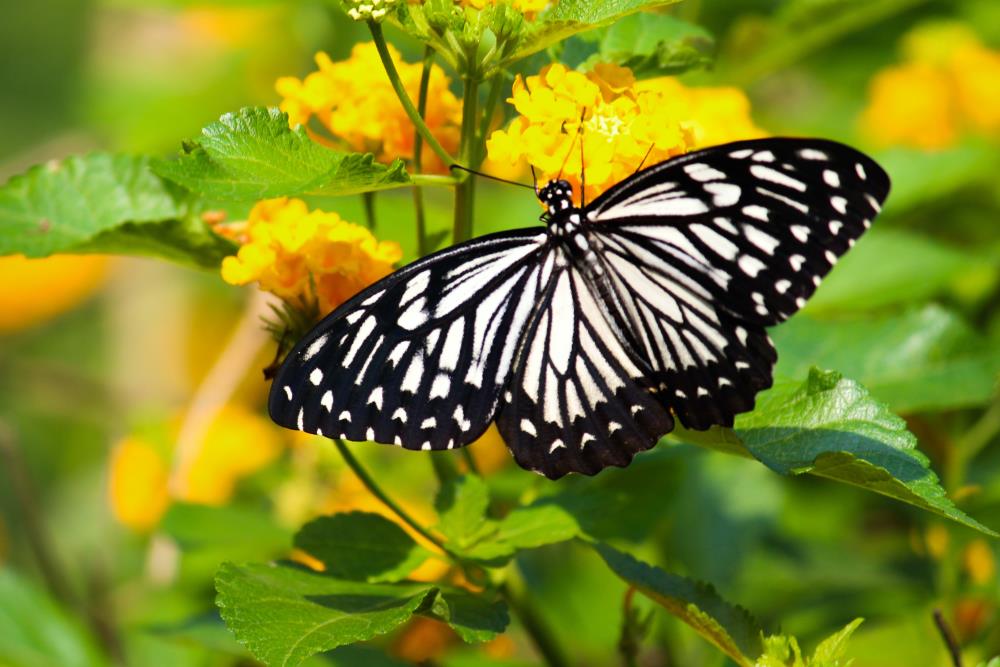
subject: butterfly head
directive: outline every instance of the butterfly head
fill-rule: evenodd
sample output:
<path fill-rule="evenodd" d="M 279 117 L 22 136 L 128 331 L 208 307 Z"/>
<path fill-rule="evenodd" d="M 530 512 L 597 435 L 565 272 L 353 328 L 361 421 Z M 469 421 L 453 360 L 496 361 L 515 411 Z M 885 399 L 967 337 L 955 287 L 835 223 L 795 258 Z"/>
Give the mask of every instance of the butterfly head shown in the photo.
<path fill-rule="evenodd" d="M 572 199 L 573 191 L 571 184 L 567 181 L 563 179 L 550 180 L 538 193 L 538 198 L 546 207 L 549 216 L 555 216 L 561 212 L 566 211 L 574 207 Z"/>

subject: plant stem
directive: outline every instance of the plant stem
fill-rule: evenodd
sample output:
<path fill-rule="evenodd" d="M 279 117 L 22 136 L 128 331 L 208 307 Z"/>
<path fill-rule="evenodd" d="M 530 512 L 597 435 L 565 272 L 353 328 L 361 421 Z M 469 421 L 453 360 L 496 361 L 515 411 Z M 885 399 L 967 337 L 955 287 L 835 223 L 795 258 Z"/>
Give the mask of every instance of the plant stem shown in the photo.
<path fill-rule="evenodd" d="M 480 475 L 476 462 L 467 445 L 461 450 L 467 465 L 470 473 L 477 475 Z"/>
<path fill-rule="evenodd" d="M 68 606 L 73 607 L 77 605 L 76 597 L 68 583 L 65 574 L 59 565 L 45 531 L 39 509 L 38 497 L 24 461 L 14 434 L 5 423 L 0 422 L 0 452 L 9 481 L 11 490 L 17 502 L 26 540 L 34 556 L 43 579 L 53 598 Z"/>
<path fill-rule="evenodd" d="M 417 130 L 428 144 L 446 165 L 454 164 L 454 160 L 435 138 L 423 120 L 421 116 L 405 89 L 390 55 L 380 24 L 374 21 L 369 21 L 368 26 L 381 59 L 383 66 L 393 88 L 401 104 Z"/>
<path fill-rule="evenodd" d="M 991 403 L 991 404 L 978 420 L 959 438 L 954 442 L 945 474 L 945 486 L 949 493 L 954 493 L 964 484 L 968 465 L 983 448 L 989 444 L 1000 431 L 1000 396 Z"/>
<path fill-rule="evenodd" d="M 375 195 L 374 191 L 363 192 L 361 196 L 365 213 L 367 227 L 370 231 L 374 232 L 376 228 Z"/>
<path fill-rule="evenodd" d="M 478 103 L 478 87 L 476 82 L 470 75 L 464 78 L 463 111 L 461 134 L 461 160 L 464 166 L 475 169 L 477 117 Z M 453 243 L 460 243 L 472 237 L 472 221 L 475 193 L 475 179 L 464 173 L 456 188 L 453 234 Z"/>
<path fill-rule="evenodd" d="M 954 667 L 962 667 L 962 662 L 961 649 L 951 629 L 945 620 L 942 613 L 938 608 L 933 611 L 933 619 L 938 630 L 947 648 Z"/>
<path fill-rule="evenodd" d="M 425 210 L 423 192 L 421 186 L 413 187 L 413 193 L 416 224 L 418 256 L 423 257 L 428 253 L 427 242 Z M 418 113 L 421 118 L 425 118 L 429 85 L 434 53 L 432 47 L 428 45 L 425 49 L 418 98 Z M 414 172 L 419 173 L 422 169 L 422 155 L 423 141 L 420 132 L 415 130 L 413 160 Z"/>
<path fill-rule="evenodd" d="M 442 540 L 431 533 L 414 519 L 383 491 L 376 482 L 340 439 L 332 439 L 338 451 L 347 464 L 363 484 L 372 494 L 411 528 L 429 542 L 444 552 L 449 553 Z"/>
<path fill-rule="evenodd" d="M 483 117 L 479 129 L 477 142 L 477 146 L 479 150 L 475 160 L 475 165 L 467 165 L 472 168 L 478 168 L 485 156 L 485 142 L 492 122 L 495 109 L 500 97 L 503 80 L 503 76 L 502 72 L 498 72 L 492 79 L 487 97 L 487 101 L 483 111 Z"/>
<path fill-rule="evenodd" d="M 549 627 L 518 589 L 509 581 L 500 585 L 499 590 L 514 615 L 516 615 L 522 626 L 541 656 L 549 667 L 569 667 L 570 663 L 562 649 L 555 640 Z"/>

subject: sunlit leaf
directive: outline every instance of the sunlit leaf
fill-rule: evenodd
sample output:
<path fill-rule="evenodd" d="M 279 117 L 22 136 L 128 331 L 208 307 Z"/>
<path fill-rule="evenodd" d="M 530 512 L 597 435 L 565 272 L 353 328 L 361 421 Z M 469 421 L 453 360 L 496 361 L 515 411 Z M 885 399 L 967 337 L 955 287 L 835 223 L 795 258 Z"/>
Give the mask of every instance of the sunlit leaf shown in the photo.
<path fill-rule="evenodd" d="M 480 595 L 475 595 L 462 590 L 441 589 L 426 614 L 449 624 L 464 641 L 471 643 L 490 641 L 505 630 L 510 621 L 506 605 L 501 601 L 491 601 Z"/>
<path fill-rule="evenodd" d="M 681 20 L 667 14 L 656 14 L 639 12 L 626 17 L 609 26 L 601 35 L 598 54 L 592 59 L 596 62 L 610 62 L 629 67 L 638 77 L 673 74 L 710 64 L 713 59 L 714 41 L 711 35 L 701 27 Z"/>
<path fill-rule="evenodd" d="M 402 186 L 409 183 L 409 178 L 400 159 L 389 165 L 377 164 L 371 154 L 349 153 L 331 150 L 313 141 L 302 127 L 289 129 L 287 115 L 273 108 L 252 107 L 226 114 L 203 129 L 200 137 L 185 144 L 182 154 L 175 160 L 155 163 L 157 173 L 193 191 L 213 199 L 242 201 L 303 194 L 324 195 L 348 194 Z"/>
<path fill-rule="evenodd" d="M 367 640 L 397 628 L 426 603 L 436 589 L 424 584 L 373 584 L 341 580 L 293 567 L 252 564 L 244 565 L 224 563 L 216 575 L 217 604 L 227 625 L 239 641 L 257 658 L 269 665 L 294 666 L 314 654 L 347 644 Z"/>
<path fill-rule="evenodd" d="M 473 475 L 465 475 L 448 481 L 442 488 L 435 501 L 435 505 L 439 518 L 438 530 L 460 548 L 470 546 L 480 537 L 486 524 L 486 513 L 489 503 L 488 489 L 480 477 Z"/>
<path fill-rule="evenodd" d="M 731 453 L 750 455 L 777 472 L 787 475 L 809 473 L 864 488 L 933 512 L 985 533 L 995 533 L 958 509 L 946 495 L 925 456 L 916 449 L 916 438 L 907 429 L 904 421 L 875 399 L 859 384 L 836 373 L 813 369 L 805 383 L 781 382 L 759 395 L 756 410 L 738 417 L 734 430 L 717 428 L 704 432 L 678 430 L 677 438 Z"/>

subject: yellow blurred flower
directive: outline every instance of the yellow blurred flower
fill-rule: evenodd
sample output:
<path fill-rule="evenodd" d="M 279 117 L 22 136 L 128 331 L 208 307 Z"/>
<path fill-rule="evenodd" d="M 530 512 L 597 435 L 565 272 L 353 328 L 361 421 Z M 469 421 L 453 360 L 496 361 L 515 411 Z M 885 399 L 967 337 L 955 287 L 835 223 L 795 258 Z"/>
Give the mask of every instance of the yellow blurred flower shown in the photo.
<path fill-rule="evenodd" d="M 378 160 L 387 162 L 396 158 L 413 159 L 415 129 L 396 96 L 373 43 L 362 43 L 355 46 L 349 60 L 334 63 L 326 53 L 320 52 L 314 56 L 319 69 L 303 78 L 283 77 L 276 82 L 276 90 L 282 98 L 280 108 L 288 114 L 291 125 L 305 124 L 314 117 L 333 137 L 327 137 L 311 132 L 313 139 L 336 146 L 338 139 L 354 151 L 373 152 Z M 435 65 L 430 73 L 425 120 L 427 126 L 445 149 L 453 153 L 459 146 L 461 122 L 461 101 L 449 90 L 450 81 L 443 69 Z M 389 50 L 405 89 L 415 104 L 418 99 L 422 65 L 406 63 L 390 44 Z M 425 142 L 422 155 L 424 170 L 445 172 L 446 168 Z"/>
<path fill-rule="evenodd" d="M 159 521 L 169 504 L 167 486 L 169 471 L 168 464 L 163 455 L 153 444 L 137 437 L 125 437 L 115 447 L 111 456 L 108 487 L 108 498 L 114 517 L 122 524 L 134 530 L 144 532 L 154 527 Z"/>
<path fill-rule="evenodd" d="M 929 150 L 946 148 L 956 143 L 962 134 L 969 131 L 994 136 L 1000 132 L 1000 52 L 985 47 L 970 28 L 962 24 L 946 22 L 929 24 L 913 29 L 902 41 L 903 63 L 878 72 L 870 83 L 868 104 L 861 117 L 862 130 L 876 143 L 884 146 L 903 145 Z"/>
<path fill-rule="evenodd" d="M 963 564 L 971 579 L 975 584 L 986 585 L 994 583 L 996 575 L 996 558 L 993 550 L 985 540 L 975 539 L 967 545 L 962 554 Z"/>
<path fill-rule="evenodd" d="M 42 322 L 79 304 L 98 289 L 106 276 L 109 259 L 103 256 L 91 255 L 57 255 L 41 259 L 29 259 L 21 255 L 0 256 L 0 283 L 8 287 L 0 292 L 0 332 L 22 329 Z"/>
<path fill-rule="evenodd" d="M 227 405 L 220 411 L 207 430 L 196 456 L 189 467 L 181 472 L 176 499 L 188 502 L 211 505 L 221 505 L 229 500 L 238 481 L 271 463 L 281 452 L 282 444 L 274 426 L 259 414 L 239 405 Z"/>
<path fill-rule="evenodd" d="M 162 437 L 131 435 L 124 438 L 114 446 L 109 465 L 108 499 L 113 515 L 122 524 L 137 531 L 147 531 L 155 527 L 172 501 L 178 501 L 214 505 L 224 504 L 230 499 L 239 480 L 259 470 L 271 462 L 282 452 L 282 442 L 275 428 L 263 416 L 236 404 L 225 406 L 214 419 L 199 443 L 197 453 L 189 466 L 174 473 L 179 475 L 176 485 L 169 484 L 173 462 L 172 443 L 176 435 L 176 429 L 164 428 Z"/>
<path fill-rule="evenodd" d="M 741 91 L 731 88 L 688 88 L 670 76 L 638 82 L 629 68 L 602 63 L 586 74 L 568 69 L 558 62 L 543 69 L 538 76 L 516 77 L 510 101 L 520 114 L 506 129 L 494 132 L 487 143 L 490 161 L 512 165 L 524 160 L 535 167 L 542 182 L 562 173 L 579 195 L 582 147 L 588 201 L 635 171 L 645 156 L 647 165 L 696 148 L 734 139 L 758 137 L 764 134 L 749 118 L 749 103 Z"/>
<path fill-rule="evenodd" d="M 227 7 L 215 5 L 195 5 L 182 10 L 178 19 L 182 27 L 194 36 L 217 42 L 222 45 L 234 47 L 251 45 L 257 41 L 262 33 L 266 32 L 279 16 L 282 10 L 276 7 L 263 6 L 257 7 L 240 6 L 236 7 Z"/>
<path fill-rule="evenodd" d="M 309 209 L 302 200 L 281 198 L 259 202 L 251 211 L 247 223 L 240 225 L 220 225 L 218 230 L 241 244 L 237 254 L 224 259 L 221 269 L 223 279 L 236 286 L 256 281 L 262 289 L 272 292 L 296 307 L 305 308 L 316 302 L 322 314 L 327 313 L 365 287 L 388 274 L 402 255 L 400 247 L 393 241 L 379 241 L 364 227 L 344 221 L 335 213 Z"/>

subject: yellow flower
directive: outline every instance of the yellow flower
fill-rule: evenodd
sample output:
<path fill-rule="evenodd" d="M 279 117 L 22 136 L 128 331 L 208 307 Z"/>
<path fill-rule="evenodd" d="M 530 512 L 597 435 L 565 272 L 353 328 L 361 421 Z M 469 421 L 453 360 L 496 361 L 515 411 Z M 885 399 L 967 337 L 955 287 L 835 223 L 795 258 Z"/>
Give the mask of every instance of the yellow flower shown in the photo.
<path fill-rule="evenodd" d="M 572 183 L 578 199 L 582 161 L 584 161 L 588 201 L 635 171 L 644 160 L 649 165 L 695 148 L 736 139 L 763 136 L 763 132 L 754 125 L 749 115 L 749 103 L 741 91 L 731 88 L 688 88 L 672 77 L 663 77 L 637 83 L 630 69 L 602 63 L 586 74 L 571 70 L 558 63 L 545 68 L 536 76 L 516 77 L 510 101 L 519 113 L 506 130 L 495 131 L 487 143 L 489 158 L 496 163 L 512 165 L 524 160 L 536 168 L 541 182 L 560 175 Z"/>
<path fill-rule="evenodd" d="M 154 527 L 159 521 L 169 504 L 167 488 L 169 470 L 166 460 L 154 445 L 139 437 L 126 437 L 115 446 L 111 456 L 108 486 L 108 498 L 114 517 L 122 524 L 136 531 L 144 532 Z"/>
<path fill-rule="evenodd" d="M 238 481 L 271 463 L 281 452 L 282 444 L 274 427 L 267 419 L 239 405 L 227 405 L 221 410 L 207 430 L 190 467 L 183 471 L 176 496 L 181 501 L 220 506 L 229 500 Z"/>
<path fill-rule="evenodd" d="M 79 304 L 99 288 L 107 273 L 108 257 L 89 255 L 57 255 L 42 259 L 28 259 L 22 255 L 0 256 L 0 283 L 9 287 L 0 292 L 0 332 L 21 329 L 40 323 Z M 16 285 L 16 289 L 9 288 Z"/>
<path fill-rule="evenodd" d="M 176 500 L 202 504 L 221 505 L 230 499 L 238 482 L 272 462 L 282 452 L 282 442 L 275 428 L 263 416 L 236 404 L 225 406 L 214 419 L 198 444 L 197 452 L 189 466 L 173 473 L 179 476 L 174 485 L 169 482 L 174 463 L 173 442 L 176 438 L 176 424 L 165 424 L 159 435 L 131 435 L 124 438 L 114 447 L 109 464 L 108 501 L 114 516 L 122 524 L 136 531 L 147 531 L 155 527 L 172 502 Z"/>
<path fill-rule="evenodd" d="M 276 82 L 276 90 L 283 99 L 279 108 L 288 113 L 291 126 L 305 124 L 314 117 L 332 137 L 311 133 L 316 140 L 335 146 L 342 144 L 355 151 L 375 153 L 377 160 L 388 162 L 396 158 L 413 159 L 415 129 L 398 100 L 373 43 L 364 43 L 354 46 L 349 60 L 334 63 L 326 53 L 320 52 L 314 56 L 319 70 L 303 78 L 283 77 Z M 425 121 L 430 130 L 446 150 L 454 153 L 459 145 L 461 122 L 461 103 L 449 88 L 450 80 L 439 66 L 434 65 L 430 73 Z M 389 50 L 407 92 L 414 103 L 418 99 L 422 65 L 406 63 L 390 44 Z M 425 170 L 445 172 L 446 168 L 424 141 L 422 157 Z"/>
<path fill-rule="evenodd" d="M 985 540 L 975 539 L 967 545 L 962 554 L 963 564 L 971 579 L 975 584 L 986 585 L 994 583 L 996 574 L 996 559 L 993 550 Z"/>
<path fill-rule="evenodd" d="M 1000 130 L 1000 52 L 986 48 L 968 26 L 951 22 L 935 22 L 918 27 L 905 36 L 902 42 L 903 63 L 877 73 L 870 84 L 869 102 L 861 117 L 862 130 L 876 143 L 883 145 L 904 145 L 929 150 L 950 147 L 967 131 L 996 137 Z"/>
<path fill-rule="evenodd" d="M 317 302 L 321 313 L 327 313 L 365 287 L 390 273 L 402 254 L 396 242 L 379 241 L 364 227 L 344 221 L 335 213 L 309 209 L 303 201 L 296 199 L 280 198 L 260 202 L 252 209 L 248 221 L 242 226 L 220 226 L 220 232 L 242 243 L 237 255 L 225 258 L 221 268 L 223 280 L 232 284 L 241 285 L 256 281 L 262 289 L 272 292 L 296 307 L 305 308 Z"/>

